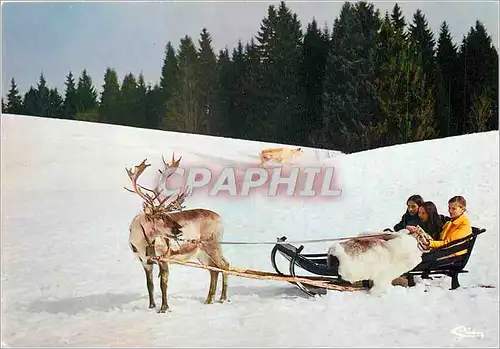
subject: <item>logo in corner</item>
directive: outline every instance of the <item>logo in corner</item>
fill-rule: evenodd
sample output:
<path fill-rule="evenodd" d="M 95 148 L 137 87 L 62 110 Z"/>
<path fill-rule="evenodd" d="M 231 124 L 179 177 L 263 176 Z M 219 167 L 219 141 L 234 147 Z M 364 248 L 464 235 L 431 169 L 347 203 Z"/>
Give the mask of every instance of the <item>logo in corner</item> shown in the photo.
<path fill-rule="evenodd" d="M 484 338 L 484 333 L 482 332 L 477 332 L 472 329 L 472 328 L 461 325 L 451 330 L 451 333 L 457 336 L 464 338 Z"/>

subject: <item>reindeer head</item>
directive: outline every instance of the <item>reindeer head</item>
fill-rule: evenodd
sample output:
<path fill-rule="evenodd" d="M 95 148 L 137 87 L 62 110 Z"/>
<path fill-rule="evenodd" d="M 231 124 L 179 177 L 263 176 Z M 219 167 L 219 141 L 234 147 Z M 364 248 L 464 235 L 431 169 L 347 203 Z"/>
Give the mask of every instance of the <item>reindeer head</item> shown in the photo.
<path fill-rule="evenodd" d="M 138 194 L 143 200 L 142 208 L 145 215 L 146 222 L 152 225 L 151 230 L 157 230 L 163 227 L 171 229 L 174 234 L 180 233 L 180 225 L 169 217 L 168 213 L 175 210 L 181 210 L 185 207 L 181 204 L 185 201 L 185 190 L 176 195 L 165 196 L 163 199 L 160 199 L 161 190 L 156 187 L 152 189 L 145 188 L 137 183 L 138 178 L 150 164 L 146 164 L 147 159 L 145 159 L 139 165 L 135 166 L 135 170 L 129 169 L 125 169 L 132 183 L 133 190 L 125 188 L 127 191 Z M 162 155 L 162 159 L 165 167 L 163 171 L 159 170 L 162 176 L 165 180 L 172 175 L 175 170 L 179 165 L 181 158 L 175 160 L 173 154 L 172 159 L 172 164 L 166 163 Z"/>

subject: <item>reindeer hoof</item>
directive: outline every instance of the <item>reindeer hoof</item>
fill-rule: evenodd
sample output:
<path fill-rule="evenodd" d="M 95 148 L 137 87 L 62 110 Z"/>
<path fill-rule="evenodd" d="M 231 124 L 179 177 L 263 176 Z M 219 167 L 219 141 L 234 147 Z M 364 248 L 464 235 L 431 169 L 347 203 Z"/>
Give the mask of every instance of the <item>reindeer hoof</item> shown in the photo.
<path fill-rule="evenodd" d="M 156 304 L 154 303 L 150 304 L 149 307 L 150 309 L 155 308 L 156 308 Z"/>
<path fill-rule="evenodd" d="M 164 307 L 160 308 L 157 312 L 158 313 L 165 313 L 170 312 L 172 311 L 168 308 L 162 308 Z"/>

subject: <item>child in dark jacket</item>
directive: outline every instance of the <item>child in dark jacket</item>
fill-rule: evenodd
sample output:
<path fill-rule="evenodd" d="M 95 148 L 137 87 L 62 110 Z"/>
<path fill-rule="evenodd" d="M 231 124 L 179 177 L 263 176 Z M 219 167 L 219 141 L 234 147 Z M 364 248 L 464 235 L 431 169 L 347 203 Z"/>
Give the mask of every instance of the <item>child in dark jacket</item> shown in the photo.
<path fill-rule="evenodd" d="M 406 228 L 406 226 L 416 226 L 421 224 L 420 217 L 419 219 L 418 212 L 419 208 L 424 202 L 423 198 L 419 195 L 413 195 L 408 198 L 406 203 L 407 205 L 407 209 L 406 213 L 402 216 L 401 221 L 394 226 L 394 231 L 398 231 L 402 229 Z"/>

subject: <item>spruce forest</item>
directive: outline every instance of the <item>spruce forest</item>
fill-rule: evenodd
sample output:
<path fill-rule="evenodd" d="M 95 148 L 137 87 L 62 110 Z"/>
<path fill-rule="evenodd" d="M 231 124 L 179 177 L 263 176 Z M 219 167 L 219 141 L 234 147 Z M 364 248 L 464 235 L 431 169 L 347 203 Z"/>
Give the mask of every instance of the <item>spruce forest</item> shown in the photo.
<path fill-rule="evenodd" d="M 382 14 L 373 4 L 365 2 L 345 3 L 331 28 L 321 27 L 312 19 L 304 33 L 297 15 L 282 2 L 275 6 L 270 6 L 255 36 L 231 49 L 214 52 L 211 35 L 208 29 L 202 28 L 199 38 L 182 37 L 178 46 L 168 41 L 158 81 L 154 85 L 146 84 L 142 75 L 126 74 L 122 80 L 111 66 L 105 69 L 102 93 L 98 93 L 86 69 L 78 76 L 68 73 L 63 94 L 49 86 L 42 72 L 38 82 L 22 96 L 13 77 L 8 95 L 2 101 L 2 111 L 6 113 L 79 120 L 165 130 L 333 149 L 349 153 L 397 144 L 498 129 L 498 54 L 486 29 L 480 21 L 473 22 L 468 32 L 457 45 L 445 21 L 436 36 L 432 33 L 422 10 L 417 10 L 411 19 L 405 19 L 397 3 L 390 12 Z"/>

